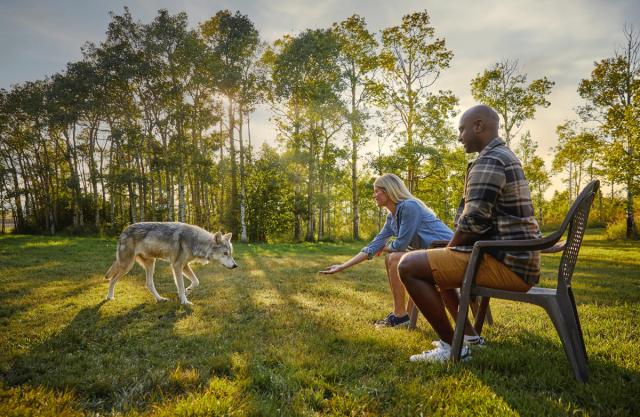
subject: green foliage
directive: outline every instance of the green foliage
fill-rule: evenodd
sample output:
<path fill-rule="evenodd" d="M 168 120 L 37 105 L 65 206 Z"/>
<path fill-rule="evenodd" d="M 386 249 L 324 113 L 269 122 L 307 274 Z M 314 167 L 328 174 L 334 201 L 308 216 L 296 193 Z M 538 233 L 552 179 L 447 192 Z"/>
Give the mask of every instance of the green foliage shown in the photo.
<path fill-rule="evenodd" d="M 244 72 L 259 42 L 259 34 L 253 23 L 248 16 L 237 11 L 234 15 L 228 10 L 221 10 L 210 19 L 200 25 L 200 31 L 205 41 L 212 49 L 213 54 L 222 64 L 219 68 L 219 87 L 228 94 L 235 93 L 240 87 Z"/>
<path fill-rule="evenodd" d="M 439 91 L 435 94 L 431 89 L 443 70 L 449 67 L 453 53 L 445 47 L 445 39 L 435 38 L 435 30 L 430 24 L 429 14 L 424 11 L 403 16 L 401 25 L 385 28 L 382 32 L 382 49 L 379 54 L 380 72 L 373 83 L 372 88 L 376 104 L 386 112 L 383 122 L 387 125 L 387 129 L 393 133 L 404 152 L 397 152 L 400 159 L 399 163 L 405 166 L 407 184 L 410 191 L 416 191 L 417 171 L 421 159 L 428 158 L 435 141 L 439 139 L 447 126 L 447 120 L 455 115 L 454 107 L 457 103 L 457 99 L 451 91 Z"/>
<path fill-rule="evenodd" d="M 115 239 L 15 236 L 0 238 L 0 415 L 70 416 L 85 415 L 139 416 L 251 415 L 260 416 L 301 415 L 485 415 L 562 416 L 574 414 L 636 416 L 640 411 L 635 395 L 640 389 L 640 362 L 637 355 L 639 292 L 636 273 L 640 265 L 638 242 L 606 242 L 601 235 L 588 231 L 574 275 L 573 286 L 589 359 L 590 383 L 576 384 L 558 336 L 542 308 L 493 299 L 491 306 L 495 324 L 483 330 L 489 346 L 473 351 L 471 360 L 455 365 L 414 364 L 407 357 L 430 347 L 435 335 L 423 318 L 418 321 L 418 331 L 374 329 L 371 322 L 386 315 L 392 303 L 381 257 L 333 276 L 316 274 L 321 268 L 352 256 L 363 244 L 322 244 L 234 245 L 238 268 L 230 272 L 218 265 L 195 266 L 202 285 L 190 296 L 195 305 L 188 310 L 178 305 L 168 265 L 159 261 L 155 281 L 160 293 L 172 297 L 168 303 L 154 303 L 138 266 L 118 283 L 115 301 L 103 302 L 108 286 L 102 275 L 114 259 Z M 560 256 L 542 256 L 543 286 L 553 285 Z"/>
<path fill-rule="evenodd" d="M 637 231 L 634 222 L 634 195 L 639 190 L 638 179 L 640 175 L 640 159 L 637 150 L 640 146 L 640 132 L 638 125 L 640 110 L 640 35 L 631 25 L 624 30 L 625 43 L 622 49 L 616 52 L 614 57 L 603 59 L 595 63 L 590 78 L 581 80 L 577 91 L 588 103 L 580 110 L 584 119 L 597 121 L 603 134 L 609 137 L 609 142 L 605 148 L 605 166 L 610 179 L 624 185 L 627 192 L 627 204 L 626 208 L 627 222 L 627 238 L 637 238 Z"/>
<path fill-rule="evenodd" d="M 249 168 L 247 175 L 247 214 L 248 232 L 250 240 L 265 242 L 277 240 L 284 236 L 288 236 L 293 226 L 293 191 L 286 175 L 286 163 L 274 149 L 265 144 L 262 148 L 260 155 Z"/>
<path fill-rule="evenodd" d="M 479 102 L 493 107 L 502 118 L 502 127 L 504 131 L 504 137 L 508 147 L 516 134 L 511 130 L 518 129 L 526 121 L 533 118 L 537 107 L 547 107 L 551 104 L 546 98 L 550 93 L 554 83 L 545 77 L 535 80 L 527 85 L 527 75 L 520 73 L 518 61 L 505 60 L 494 64 L 491 68 L 476 76 L 471 82 L 471 91 L 474 98 Z"/>

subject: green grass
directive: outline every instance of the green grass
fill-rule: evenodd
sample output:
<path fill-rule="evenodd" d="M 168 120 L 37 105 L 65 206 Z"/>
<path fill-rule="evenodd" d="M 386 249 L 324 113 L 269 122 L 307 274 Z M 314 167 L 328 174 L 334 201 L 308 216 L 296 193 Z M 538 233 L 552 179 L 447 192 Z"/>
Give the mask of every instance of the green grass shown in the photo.
<path fill-rule="evenodd" d="M 575 381 L 556 332 L 542 308 L 493 300 L 494 325 L 484 327 L 489 347 L 474 351 L 472 360 L 461 364 L 413 364 L 407 357 L 428 348 L 435 335 L 422 317 L 416 330 L 375 330 L 370 322 L 387 314 L 391 304 L 381 257 L 333 276 L 318 275 L 318 269 L 352 256 L 363 244 L 273 245 L 236 245 L 236 260 L 241 267 L 230 272 L 217 265 L 195 266 L 202 285 L 191 295 L 192 309 L 179 306 L 167 263 L 158 264 L 155 286 L 171 301 L 157 304 L 144 286 L 143 271 L 137 266 L 117 284 L 115 301 L 104 302 L 108 284 L 102 277 L 115 254 L 115 239 L 20 236 L 0 236 L 0 416 L 149 415 L 171 416 L 228 415 L 381 415 L 397 416 L 440 415 L 606 415 L 639 416 L 640 372 L 638 319 L 640 315 L 640 243 L 607 242 L 597 232 L 587 235 L 573 280 L 589 358 L 590 382 L 584 386 Z M 550 285 L 559 256 L 543 257 L 544 285 Z"/>

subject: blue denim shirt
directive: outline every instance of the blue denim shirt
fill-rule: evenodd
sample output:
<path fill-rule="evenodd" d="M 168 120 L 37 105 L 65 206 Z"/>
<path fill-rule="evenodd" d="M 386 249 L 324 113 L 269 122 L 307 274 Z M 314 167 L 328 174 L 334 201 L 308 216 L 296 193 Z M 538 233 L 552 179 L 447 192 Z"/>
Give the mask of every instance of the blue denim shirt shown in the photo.
<path fill-rule="evenodd" d="M 396 210 L 394 214 L 389 213 L 383 228 L 378 234 L 361 252 L 368 253 L 369 260 L 386 245 L 390 251 L 405 251 L 411 249 L 423 249 L 428 248 L 433 240 L 450 240 L 453 236 L 453 232 L 430 210 L 425 208 L 413 199 L 407 199 L 399 202 L 396 206 Z M 387 245 L 387 241 L 394 236 L 398 238 Z"/>

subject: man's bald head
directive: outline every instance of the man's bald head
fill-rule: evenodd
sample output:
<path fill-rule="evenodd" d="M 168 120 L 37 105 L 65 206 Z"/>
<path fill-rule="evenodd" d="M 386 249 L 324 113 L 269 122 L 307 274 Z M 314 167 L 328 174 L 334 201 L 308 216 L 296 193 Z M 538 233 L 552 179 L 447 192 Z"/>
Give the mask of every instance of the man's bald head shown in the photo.
<path fill-rule="evenodd" d="M 474 121 L 481 120 L 484 124 L 486 129 L 492 131 L 492 139 L 498 136 L 499 121 L 499 117 L 496 111 L 492 108 L 488 106 L 483 104 L 479 104 L 472 107 L 465 111 L 461 118 L 468 118 Z"/>
<path fill-rule="evenodd" d="M 459 140 L 464 144 L 467 153 L 478 152 L 484 148 L 489 142 L 498 136 L 499 122 L 499 117 L 495 110 L 486 105 L 481 104 L 471 107 L 461 115 L 459 128 L 460 132 Z"/>

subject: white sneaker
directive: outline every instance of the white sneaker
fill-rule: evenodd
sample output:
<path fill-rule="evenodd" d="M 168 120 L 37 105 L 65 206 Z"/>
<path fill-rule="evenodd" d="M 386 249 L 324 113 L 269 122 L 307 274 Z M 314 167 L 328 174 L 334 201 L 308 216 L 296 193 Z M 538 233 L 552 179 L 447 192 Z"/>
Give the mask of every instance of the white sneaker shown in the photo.
<path fill-rule="evenodd" d="M 480 336 L 472 336 L 464 335 L 464 337 L 463 341 L 464 345 L 471 347 L 471 346 L 476 347 L 482 347 L 482 348 L 486 347 L 486 342 L 484 338 Z M 440 340 L 436 340 L 438 341 L 433 341 L 432 344 L 434 347 L 438 347 L 443 343 L 445 343 Z"/>
<path fill-rule="evenodd" d="M 429 351 L 425 351 L 419 354 L 413 355 L 410 357 L 410 361 L 415 362 L 430 362 L 443 363 L 450 359 L 451 349 L 450 345 L 441 340 L 432 342 L 432 343 L 436 348 Z M 470 351 L 468 346 L 463 345 L 461 352 L 460 359 L 465 360 L 470 357 Z"/>
<path fill-rule="evenodd" d="M 483 347 L 483 349 L 486 345 L 486 342 L 484 338 L 480 336 L 472 336 L 464 335 L 464 344 L 468 346 L 479 347 Z"/>

